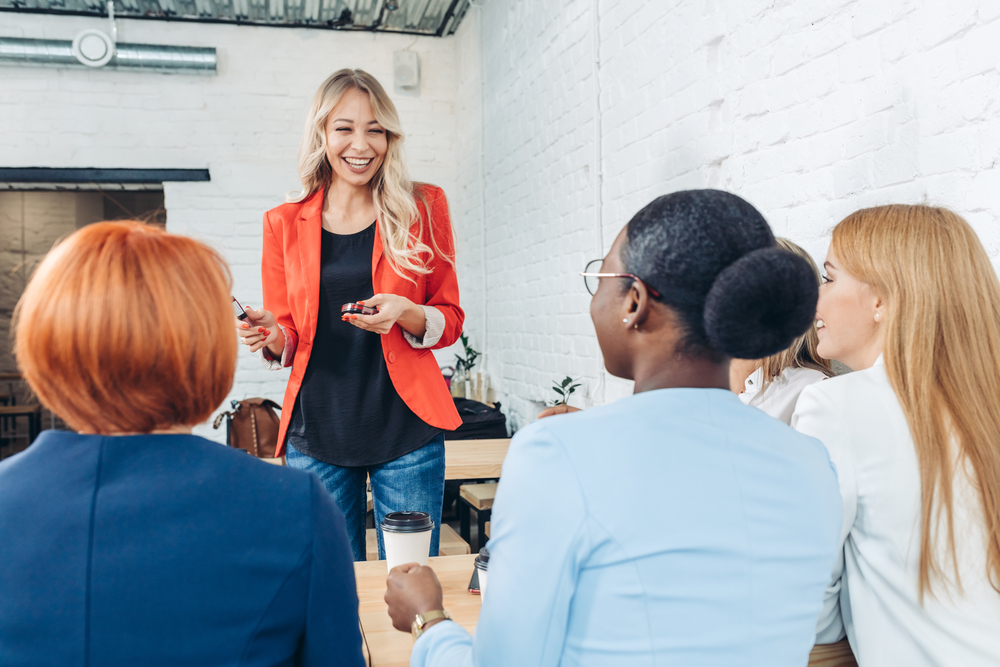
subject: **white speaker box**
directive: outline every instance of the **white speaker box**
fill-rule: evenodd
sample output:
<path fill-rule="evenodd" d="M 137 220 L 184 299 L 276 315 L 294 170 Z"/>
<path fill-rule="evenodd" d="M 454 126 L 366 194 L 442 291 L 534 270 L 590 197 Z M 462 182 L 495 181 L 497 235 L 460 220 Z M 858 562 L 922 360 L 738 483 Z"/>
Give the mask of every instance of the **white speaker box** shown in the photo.
<path fill-rule="evenodd" d="M 407 50 L 408 51 L 397 51 L 393 53 L 394 86 L 407 90 L 414 90 L 419 88 L 420 84 L 420 66 L 419 57 L 416 52 Z"/>

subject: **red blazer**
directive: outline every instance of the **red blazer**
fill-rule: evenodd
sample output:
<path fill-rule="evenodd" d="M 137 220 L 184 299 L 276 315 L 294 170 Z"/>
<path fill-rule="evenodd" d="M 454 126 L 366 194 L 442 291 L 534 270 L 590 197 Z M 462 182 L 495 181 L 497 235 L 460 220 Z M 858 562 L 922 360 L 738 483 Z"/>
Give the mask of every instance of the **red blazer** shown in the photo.
<path fill-rule="evenodd" d="M 263 307 L 272 311 L 287 333 L 295 353 L 286 356 L 285 365 L 293 368 L 284 396 L 276 457 L 283 453 L 288 426 L 309 360 L 316 333 L 320 288 L 323 190 L 301 202 L 284 204 L 265 213 L 262 264 Z M 381 336 L 383 353 L 393 386 L 409 408 L 428 424 L 446 430 L 456 430 L 461 421 L 431 349 L 415 349 L 405 339 L 399 326 L 395 325 L 388 334 Z M 459 290 L 454 266 L 437 255 L 429 264 L 432 273 L 412 276 L 416 283 L 401 278 L 383 257 L 382 235 L 376 225 L 372 262 L 372 283 L 376 294 L 389 293 L 407 297 L 416 304 L 432 306 L 441 311 L 445 319 L 444 333 L 434 349 L 450 346 L 458 339 L 463 329 L 464 313 L 459 304 Z M 442 252 L 454 257 L 453 238 L 447 202 L 443 191 L 436 186 L 420 184 L 424 195 L 433 212 L 434 237 Z M 422 240 L 431 248 L 427 211 L 418 201 L 418 209 L 424 222 Z"/>

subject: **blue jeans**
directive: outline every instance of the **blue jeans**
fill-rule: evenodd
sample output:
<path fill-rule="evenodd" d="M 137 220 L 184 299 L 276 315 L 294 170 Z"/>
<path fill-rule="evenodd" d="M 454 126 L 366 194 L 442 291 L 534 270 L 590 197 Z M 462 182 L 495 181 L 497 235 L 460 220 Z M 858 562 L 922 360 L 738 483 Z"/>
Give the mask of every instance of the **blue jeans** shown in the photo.
<path fill-rule="evenodd" d="M 420 511 L 428 513 L 434 522 L 429 555 L 438 555 L 445 472 L 445 455 L 443 433 L 419 449 L 389 462 L 373 466 L 343 467 L 319 461 L 298 451 L 290 444 L 286 445 L 286 462 L 289 467 L 315 472 L 344 515 L 355 561 L 366 561 L 366 479 L 370 477 L 378 545 L 379 558 L 385 560 L 381 521 L 387 513 L 399 511 Z"/>

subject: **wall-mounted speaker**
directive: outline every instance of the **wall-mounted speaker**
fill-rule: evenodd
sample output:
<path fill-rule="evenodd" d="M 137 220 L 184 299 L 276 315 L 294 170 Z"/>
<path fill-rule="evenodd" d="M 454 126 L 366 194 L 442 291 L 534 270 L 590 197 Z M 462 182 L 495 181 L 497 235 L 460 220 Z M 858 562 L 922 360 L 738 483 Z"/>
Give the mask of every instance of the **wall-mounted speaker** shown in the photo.
<path fill-rule="evenodd" d="M 419 89 L 420 83 L 420 63 L 418 54 L 415 51 L 395 51 L 393 57 L 394 83 L 396 87 L 411 91 Z"/>

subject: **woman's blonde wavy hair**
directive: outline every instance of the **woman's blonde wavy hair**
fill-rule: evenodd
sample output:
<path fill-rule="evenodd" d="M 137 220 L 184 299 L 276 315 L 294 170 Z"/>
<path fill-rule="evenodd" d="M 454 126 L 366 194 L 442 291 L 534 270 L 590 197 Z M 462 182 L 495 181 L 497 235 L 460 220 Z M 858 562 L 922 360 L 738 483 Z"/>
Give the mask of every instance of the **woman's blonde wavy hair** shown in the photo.
<path fill-rule="evenodd" d="M 943 566 L 933 554 L 942 517 L 945 521 L 947 542 L 959 592 L 961 587 L 957 564 L 953 518 L 953 481 L 957 468 L 971 467 L 985 522 L 987 576 L 998 593 L 1000 580 L 1000 282 L 975 231 L 964 219 L 949 210 L 924 206 L 891 205 L 862 210 L 848 216 L 834 229 L 831 248 L 844 270 L 873 287 L 887 308 L 881 326 L 886 372 L 906 417 L 915 446 L 920 471 L 922 516 L 919 579 L 920 598 L 931 589 L 933 580 L 943 578 Z"/>
<path fill-rule="evenodd" d="M 817 351 L 818 337 L 815 327 L 810 326 L 808 330 L 793 341 L 791 345 L 785 350 L 765 358 L 761 361 L 762 375 L 762 392 L 766 387 L 787 368 L 804 368 L 820 371 L 829 377 L 834 374 L 829 360 L 820 357 Z M 820 274 L 813 259 L 804 249 L 787 239 L 776 238 L 778 245 L 782 248 L 805 259 L 813 270 L 817 283 L 821 282 Z"/>
<path fill-rule="evenodd" d="M 387 132 L 387 151 L 381 166 L 370 182 L 384 253 L 397 274 L 413 282 L 413 277 L 406 274 L 429 274 L 428 262 L 435 254 L 453 264 L 453 257 L 441 251 L 435 238 L 431 217 L 432 207 L 426 199 L 423 189 L 410 180 L 403 153 L 404 137 L 396 108 L 379 82 L 371 75 L 361 69 L 341 69 L 327 78 L 319 88 L 310 107 L 299 155 L 299 176 L 304 189 L 299 194 L 289 197 L 289 202 L 301 202 L 320 190 L 326 192 L 332 181 L 333 171 L 326 154 L 326 123 L 328 116 L 347 91 L 355 89 L 368 95 L 375 118 Z M 425 210 L 432 248 L 422 242 L 424 221 L 419 214 L 418 200 Z"/>

